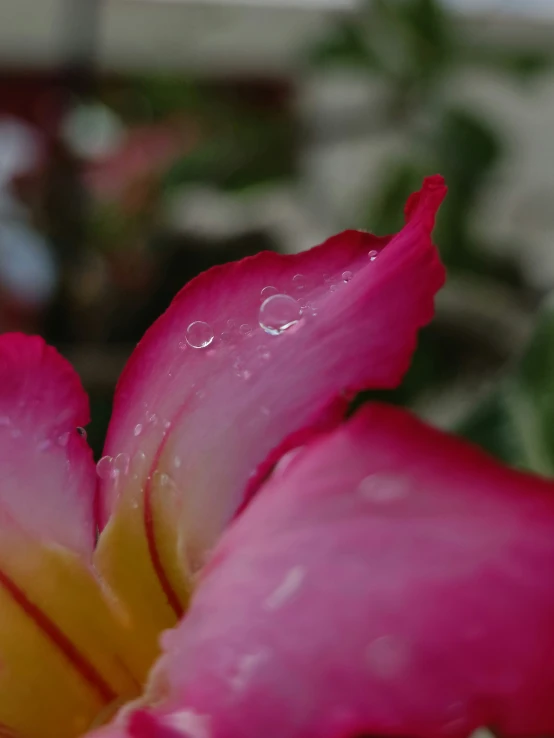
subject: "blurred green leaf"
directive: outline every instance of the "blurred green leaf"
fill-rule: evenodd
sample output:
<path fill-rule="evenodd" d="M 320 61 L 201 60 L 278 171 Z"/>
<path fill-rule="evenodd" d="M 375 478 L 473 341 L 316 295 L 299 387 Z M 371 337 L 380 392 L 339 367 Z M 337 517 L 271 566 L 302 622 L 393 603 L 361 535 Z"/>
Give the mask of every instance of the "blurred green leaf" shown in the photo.
<path fill-rule="evenodd" d="M 375 197 L 371 200 L 365 222 L 366 227 L 372 232 L 384 235 L 398 231 L 402 228 L 404 220 L 403 212 L 408 196 L 418 188 L 425 173 L 425 169 L 419 166 L 413 161 L 403 159 L 386 163 L 381 174 L 378 178 L 381 185 Z"/>
<path fill-rule="evenodd" d="M 468 43 L 462 47 L 460 61 L 474 67 L 477 66 L 501 73 L 522 81 L 527 81 L 548 70 L 554 62 L 554 56 L 550 51 L 534 48 L 512 48 L 488 43 L 483 45 Z"/>
<path fill-rule="evenodd" d="M 238 120 L 236 116 L 224 127 L 213 131 L 212 135 L 173 165 L 164 180 L 164 188 L 169 189 L 194 182 L 213 185 L 228 190 L 240 190 L 259 183 L 292 177 L 295 172 L 296 135 L 293 124 L 287 120 L 270 120 L 250 117 Z"/>
<path fill-rule="evenodd" d="M 464 436 L 476 442 L 505 461 L 542 474 L 554 475 L 554 301 L 551 296 L 541 311 L 534 334 L 524 354 L 507 375 L 501 379 L 493 393 L 481 405 L 474 409 L 460 425 L 458 431 Z"/>
<path fill-rule="evenodd" d="M 342 66 L 366 67 L 372 69 L 376 68 L 376 57 L 367 44 L 366 32 L 364 27 L 356 21 L 341 20 L 335 26 L 329 35 L 313 47 L 308 54 L 308 60 L 314 67 Z"/>

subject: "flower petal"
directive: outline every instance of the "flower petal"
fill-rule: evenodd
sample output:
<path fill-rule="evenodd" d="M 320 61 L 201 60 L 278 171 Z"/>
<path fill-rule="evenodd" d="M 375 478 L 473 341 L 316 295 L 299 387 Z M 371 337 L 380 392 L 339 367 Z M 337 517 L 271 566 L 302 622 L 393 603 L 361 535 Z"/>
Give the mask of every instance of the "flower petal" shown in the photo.
<path fill-rule="evenodd" d="M 1 534 L 0 539 L 0 723 L 26 738 L 71 738 L 89 728 L 98 715 L 122 699 L 132 699 L 140 694 L 141 654 L 140 643 L 130 643 L 122 612 L 120 617 L 92 571 L 78 556 L 67 550 L 40 544 L 26 536 Z"/>
<path fill-rule="evenodd" d="M 87 556 L 92 553 L 95 534 L 94 501 L 96 478 L 91 449 L 76 429 L 89 421 L 88 399 L 72 366 L 41 339 L 20 334 L 2 334 L 0 338 L 0 467 L 2 478 L 0 489 L 0 528 L 16 526 L 41 539 L 56 543 Z"/>
<path fill-rule="evenodd" d="M 69 738 L 88 727 L 97 714 L 121 696 L 132 697 L 141 692 L 137 682 L 152 660 L 145 660 L 141 646 L 129 643 L 124 614 L 117 609 L 90 567 L 95 535 L 94 498 L 96 475 L 91 451 L 76 428 L 88 422 L 88 400 L 73 369 L 60 355 L 40 338 L 13 334 L 0 335 L 0 581 L 0 733 L 8 731 L 29 738 Z"/>
<path fill-rule="evenodd" d="M 156 666 L 151 699 L 164 704 L 150 711 L 149 720 L 158 726 L 147 734 L 162 737 L 181 724 L 184 737 L 198 735 L 185 725 L 209 725 L 209 738 L 343 738 L 356 735 L 467 736 L 480 726 L 492 726 L 496 734 L 510 737 L 554 734 L 554 583 L 554 483 L 505 468 L 477 448 L 430 428 L 400 409 L 376 405 L 365 408 L 339 430 L 306 446 L 283 471 L 276 473 L 222 538 L 204 572 L 186 619 L 162 638 L 166 654 Z M 142 719 L 139 714 L 129 723 L 130 735 Z"/>
<path fill-rule="evenodd" d="M 172 608 L 179 615 L 185 594 L 176 594 L 183 576 L 179 560 L 195 571 L 227 522 L 257 487 L 283 452 L 343 417 L 347 398 L 363 387 L 395 387 L 408 366 L 415 345 L 417 330 L 432 318 L 434 295 L 443 282 L 444 271 L 430 237 L 436 211 L 446 191 L 441 177 L 427 179 L 420 194 L 410 200 L 409 223 L 396 237 L 380 239 L 363 232 L 347 231 L 311 251 L 292 256 L 267 253 L 210 270 L 187 285 L 142 340 L 119 381 L 105 454 L 119 459 L 119 467 L 138 464 L 142 471 L 123 475 L 108 478 L 101 487 L 102 519 L 106 523 L 120 495 L 144 498 L 144 522 L 153 569 Z M 101 543 L 102 570 L 111 555 L 109 542 Z M 268 290 L 282 297 L 264 305 L 260 322 L 260 309 Z M 177 555 L 174 542 L 179 534 L 184 553 Z"/>

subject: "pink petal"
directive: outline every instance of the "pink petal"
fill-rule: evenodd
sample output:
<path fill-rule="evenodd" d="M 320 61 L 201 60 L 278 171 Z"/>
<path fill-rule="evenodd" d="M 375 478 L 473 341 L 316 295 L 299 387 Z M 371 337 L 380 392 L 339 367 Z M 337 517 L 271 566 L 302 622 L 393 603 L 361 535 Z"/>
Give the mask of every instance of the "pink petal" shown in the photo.
<path fill-rule="evenodd" d="M 96 479 L 91 450 L 76 428 L 89 422 L 88 399 L 72 366 L 41 339 L 20 334 L 2 334 L 0 338 L 0 468 L 3 474 L 0 489 L 0 527 L 16 526 L 43 540 L 57 543 L 84 554 L 91 554 L 94 543 L 95 525 L 93 511 Z"/>
<path fill-rule="evenodd" d="M 119 383 L 105 453 L 132 462 L 140 454 L 146 455 L 139 478 L 144 479 L 156 469 L 170 476 L 184 503 L 183 521 L 188 557 L 195 567 L 243 502 L 253 492 L 285 449 L 304 441 L 312 433 L 337 422 L 344 412 L 347 398 L 364 387 L 394 387 L 407 369 L 415 345 L 417 330 L 433 317 L 433 296 L 443 283 L 444 271 L 430 237 L 436 211 L 446 191 L 440 176 L 427 179 L 417 200 L 412 200 L 409 224 L 395 237 L 380 239 L 360 231 L 346 231 L 311 251 L 292 256 L 267 253 L 210 270 L 188 284 L 144 337 L 129 362 Z M 259 323 L 262 290 L 268 287 L 311 305 L 297 324 L 278 335 L 268 335 Z M 102 489 L 101 519 L 105 523 L 114 506 L 116 492 L 107 482 Z M 195 326 L 197 335 L 187 334 L 187 327 L 199 320 L 208 326 Z M 202 349 L 188 344 L 207 342 L 214 339 Z"/>
<path fill-rule="evenodd" d="M 150 720 L 149 736 L 168 736 L 181 725 L 180 735 L 195 738 L 204 724 L 208 738 L 344 738 L 368 734 L 463 738 L 481 726 L 491 726 L 498 735 L 517 737 L 554 734 L 554 483 L 505 468 L 479 450 L 427 426 L 400 409 L 377 405 L 366 407 L 345 426 L 303 448 L 284 471 L 276 473 L 224 535 L 204 573 L 186 618 L 162 639 L 166 653 L 155 669 L 152 699 L 165 695 L 165 703 L 146 715 L 138 713 L 129 724 L 130 735 L 139 737 L 138 726 Z"/>

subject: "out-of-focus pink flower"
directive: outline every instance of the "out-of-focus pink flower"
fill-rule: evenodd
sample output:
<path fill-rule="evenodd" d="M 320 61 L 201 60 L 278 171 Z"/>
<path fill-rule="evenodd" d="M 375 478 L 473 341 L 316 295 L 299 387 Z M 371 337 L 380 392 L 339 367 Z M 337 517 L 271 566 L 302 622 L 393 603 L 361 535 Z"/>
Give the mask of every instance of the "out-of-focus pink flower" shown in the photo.
<path fill-rule="evenodd" d="M 133 200 L 137 197 L 164 173 L 177 158 L 189 152 L 198 140 L 198 133 L 191 121 L 179 120 L 154 126 L 138 127 L 129 131 L 119 149 L 91 163 L 85 173 L 85 183 L 90 189 L 94 197 L 101 202 L 120 200 L 126 211 L 135 209 Z"/>

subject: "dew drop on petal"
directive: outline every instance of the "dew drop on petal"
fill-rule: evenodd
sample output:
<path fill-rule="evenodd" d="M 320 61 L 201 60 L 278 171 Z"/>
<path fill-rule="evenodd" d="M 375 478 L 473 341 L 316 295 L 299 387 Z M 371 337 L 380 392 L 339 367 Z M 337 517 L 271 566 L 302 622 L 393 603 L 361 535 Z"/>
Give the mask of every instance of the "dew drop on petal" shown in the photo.
<path fill-rule="evenodd" d="M 276 610 L 283 606 L 300 588 L 305 578 L 306 572 L 305 568 L 300 566 L 295 566 L 287 572 L 284 578 L 276 589 L 271 592 L 264 602 L 264 609 L 269 610 Z"/>
<path fill-rule="evenodd" d="M 271 353 L 265 345 L 259 345 L 257 349 L 258 356 L 259 356 L 261 360 L 268 361 L 271 357 Z"/>
<path fill-rule="evenodd" d="M 210 345 L 214 338 L 214 333 L 210 325 L 203 321 L 195 321 L 189 325 L 186 331 L 186 342 L 193 348 L 204 348 Z"/>
<path fill-rule="evenodd" d="M 106 480 L 110 478 L 111 474 L 113 459 L 111 456 L 103 456 L 98 462 L 96 466 L 97 475 L 101 479 Z"/>
<path fill-rule="evenodd" d="M 134 434 L 135 436 L 139 436 L 141 433 L 143 429 L 143 427 L 141 423 L 139 423 L 135 425 L 134 430 Z"/>
<path fill-rule="evenodd" d="M 390 504 L 405 499 L 408 495 L 410 491 L 410 480 L 406 477 L 402 475 L 391 473 L 377 473 L 366 477 L 359 484 L 357 490 L 360 495 L 366 500 L 375 504 L 382 505 Z"/>
<path fill-rule="evenodd" d="M 368 254 L 370 261 L 375 261 L 378 255 L 378 251 L 376 250 L 370 250 Z"/>
<path fill-rule="evenodd" d="M 58 444 L 63 447 L 65 447 L 68 445 L 70 438 L 70 434 L 69 432 L 65 432 L 59 436 L 58 439 Z"/>
<path fill-rule="evenodd" d="M 240 331 L 243 335 L 247 335 L 251 334 L 253 329 L 251 325 L 247 324 L 242 324 L 240 327 Z"/>
<path fill-rule="evenodd" d="M 344 271 L 342 274 L 342 278 L 345 283 L 349 282 L 353 277 L 353 273 L 350 271 Z"/>
<path fill-rule="evenodd" d="M 176 491 L 176 486 L 174 481 L 168 474 L 164 472 L 156 471 L 153 476 L 153 480 L 159 491 L 164 494 L 174 494 Z"/>
<path fill-rule="evenodd" d="M 332 284 L 329 289 L 330 289 L 331 292 L 335 292 L 338 288 L 336 284 Z"/>
<path fill-rule="evenodd" d="M 259 314 L 259 324 L 265 332 L 271 335 L 278 335 L 297 324 L 301 316 L 301 308 L 297 301 L 292 297 L 282 294 L 278 294 L 267 298 L 261 306 Z"/>
<path fill-rule="evenodd" d="M 248 684 L 252 681 L 256 671 L 261 663 L 269 658 L 269 648 L 263 650 L 241 656 L 230 679 L 231 685 L 234 691 L 239 692 L 243 691 Z"/>
<path fill-rule="evenodd" d="M 402 676 L 408 666 L 410 656 L 408 647 L 401 639 L 391 635 L 385 635 L 374 640 L 368 647 L 366 651 L 366 661 L 367 665 L 373 674 L 381 679 L 388 680 Z"/>
<path fill-rule="evenodd" d="M 261 289 L 260 296 L 262 300 L 263 301 L 269 297 L 278 293 L 278 291 L 276 287 L 272 286 L 266 286 L 262 290 Z"/>
<path fill-rule="evenodd" d="M 279 460 L 275 466 L 273 473 L 275 475 L 279 475 L 283 474 L 286 469 L 290 464 L 296 455 L 301 451 L 302 447 L 300 446 L 290 450 L 283 455 Z"/>
<path fill-rule="evenodd" d="M 136 479 L 140 476 L 146 471 L 147 461 L 146 455 L 143 451 L 139 451 L 133 458 L 129 465 L 133 464 L 132 465 L 133 475 Z"/>
<path fill-rule="evenodd" d="M 306 278 L 301 274 L 297 274 L 293 277 L 292 281 L 294 286 L 297 291 L 304 291 L 306 287 Z"/>
<path fill-rule="evenodd" d="M 229 343 L 232 339 L 232 335 L 230 331 L 223 331 L 220 336 L 221 340 L 226 343 Z"/>
<path fill-rule="evenodd" d="M 116 474 L 122 476 L 127 474 L 129 470 L 130 459 L 128 454 L 124 453 L 119 453 L 115 458 L 113 464 L 113 470 Z"/>

